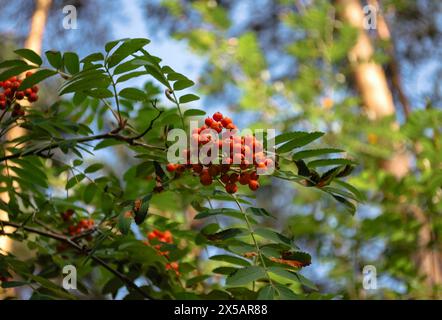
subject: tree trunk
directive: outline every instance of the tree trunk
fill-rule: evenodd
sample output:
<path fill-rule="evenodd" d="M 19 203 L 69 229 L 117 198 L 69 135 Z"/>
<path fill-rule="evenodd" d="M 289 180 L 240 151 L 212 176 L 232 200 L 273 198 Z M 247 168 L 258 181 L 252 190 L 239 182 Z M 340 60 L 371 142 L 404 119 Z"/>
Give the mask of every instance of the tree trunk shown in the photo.
<path fill-rule="evenodd" d="M 35 0 L 35 8 L 31 20 L 30 28 L 27 39 L 24 44 L 24 47 L 32 50 L 39 54 L 41 53 L 43 39 L 43 35 L 48 15 L 53 0 Z M 12 246 L 12 240 L 6 236 L 0 236 L 0 252 L 5 253 L 11 252 Z M 24 129 L 20 127 L 15 127 L 6 134 L 6 142 L 16 139 L 24 134 Z M 0 199 L 7 203 L 9 202 L 9 194 L 5 192 L 0 194 Z M 8 220 L 8 216 L 6 212 L 0 210 L 0 220 Z M 5 227 L 5 233 L 11 232 L 14 229 L 10 227 Z M 20 103 L 25 106 L 28 101 L 24 101 Z M 5 175 L 9 173 L 1 173 Z"/>
<path fill-rule="evenodd" d="M 364 29 L 364 16 L 363 9 L 359 0 L 337 0 L 338 10 L 342 19 L 359 30 L 358 38 L 355 45 L 350 51 L 348 56 L 356 81 L 356 85 L 361 95 L 365 108 L 370 119 L 379 119 L 386 116 L 391 116 L 395 114 L 395 109 L 392 94 L 388 86 L 387 78 L 384 71 L 380 65 L 372 61 L 374 49 L 369 37 Z M 442 255 L 430 248 L 432 240 L 432 225 L 423 211 L 419 208 L 413 208 L 412 212 L 415 219 L 421 223 L 421 228 L 418 235 L 418 240 L 419 251 L 415 254 L 417 266 L 421 274 L 425 276 L 428 286 L 442 285 Z M 398 145 L 392 158 L 381 163 L 382 168 L 399 179 L 408 173 L 410 164 L 409 155 L 403 146 Z M 409 106 L 401 87 L 398 69 L 396 68 L 393 73 L 392 85 L 397 87 L 400 100 L 403 105 L 405 115 L 408 116 Z M 391 40 L 387 22 L 380 16 L 377 27 L 378 35 L 384 40 Z M 370 0 L 371 5 L 379 6 L 377 1 Z M 398 128 L 398 123 L 392 123 L 392 129 Z M 390 44 L 390 53 L 394 51 L 393 44 Z"/>

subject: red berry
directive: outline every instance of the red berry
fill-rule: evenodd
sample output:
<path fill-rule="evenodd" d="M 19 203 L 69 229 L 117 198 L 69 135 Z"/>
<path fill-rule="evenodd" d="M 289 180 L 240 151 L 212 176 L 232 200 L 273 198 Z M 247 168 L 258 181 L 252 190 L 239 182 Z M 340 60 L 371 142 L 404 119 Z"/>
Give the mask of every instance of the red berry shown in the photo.
<path fill-rule="evenodd" d="M 6 101 L 2 101 L 4 100 L 0 101 L 0 109 L 2 110 L 6 109 Z"/>
<path fill-rule="evenodd" d="M 229 183 L 225 185 L 226 192 L 227 192 L 231 194 L 236 193 L 238 190 L 238 188 L 236 184 L 234 183 Z"/>
<path fill-rule="evenodd" d="M 14 76 L 10 78 L 9 81 L 13 82 L 18 80 L 17 76 Z"/>
<path fill-rule="evenodd" d="M 236 129 L 236 126 L 232 123 L 228 124 L 225 128 L 231 130 Z"/>
<path fill-rule="evenodd" d="M 19 88 L 20 84 L 20 82 L 18 81 L 14 81 L 13 83 L 12 81 L 11 87 L 13 90 L 17 90 Z"/>
<path fill-rule="evenodd" d="M 15 95 L 16 99 L 19 100 L 23 99 L 25 95 L 23 91 L 17 91 Z"/>
<path fill-rule="evenodd" d="M 179 173 L 183 173 L 185 170 L 186 169 L 184 165 L 179 164 L 177 165 L 176 166 L 176 171 Z"/>
<path fill-rule="evenodd" d="M 4 91 L 4 95 L 7 97 L 12 97 L 13 93 L 11 89 L 12 88 L 8 88 Z"/>
<path fill-rule="evenodd" d="M 258 181 L 254 180 L 250 180 L 249 183 L 249 187 L 252 191 L 256 191 L 259 187 L 260 186 Z"/>
<path fill-rule="evenodd" d="M 169 172 L 173 172 L 177 169 L 177 165 L 175 164 L 169 163 L 168 165 L 167 163 L 166 170 Z"/>
<path fill-rule="evenodd" d="M 38 95 L 36 93 L 32 93 L 28 98 L 28 99 L 30 102 L 34 102 L 38 100 Z"/>
<path fill-rule="evenodd" d="M 259 175 L 255 172 L 257 171 L 253 171 L 250 175 L 250 180 L 257 180 L 259 179 Z"/>
<path fill-rule="evenodd" d="M 207 186 L 211 184 L 212 184 L 213 180 L 211 176 L 208 174 L 204 174 L 200 176 L 200 180 L 201 184 Z"/>
<path fill-rule="evenodd" d="M 211 127 L 214 121 L 212 118 L 209 117 L 205 119 L 205 124 L 209 127 Z"/>
<path fill-rule="evenodd" d="M 11 81 L 7 80 L 5 82 L 4 80 L 3 87 L 5 89 L 6 89 L 10 88 L 12 84 Z"/>
<path fill-rule="evenodd" d="M 217 112 L 213 115 L 213 119 L 216 121 L 221 121 L 223 119 L 223 115 L 219 112 Z"/>
<path fill-rule="evenodd" d="M 29 97 L 33 92 L 31 88 L 26 88 L 28 89 L 24 89 L 26 90 L 24 91 L 26 96 Z"/>
<path fill-rule="evenodd" d="M 229 178 L 230 183 L 234 183 L 238 181 L 238 177 L 239 177 L 237 173 L 232 173 L 230 176 L 230 180 Z"/>
<path fill-rule="evenodd" d="M 232 124 L 232 122 L 231 118 L 227 117 L 224 117 L 221 121 L 221 123 L 223 127 L 227 127 L 231 122 Z"/>
<path fill-rule="evenodd" d="M 201 173 L 203 169 L 203 166 L 200 164 L 196 164 L 192 165 L 192 167 L 193 171 L 197 173 Z"/>
<path fill-rule="evenodd" d="M 220 178 L 221 181 L 225 184 L 229 183 L 230 178 L 228 174 L 222 174 Z"/>
<path fill-rule="evenodd" d="M 219 166 L 215 165 L 211 165 L 208 170 L 209 174 L 213 177 L 218 175 L 220 173 L 220 169 Z"/>
<path fill-rule="evenodd" d="M 0 95 L 0 101 L 5 101 L 6 99 L 5 95 L 2 93 Z"/>
<path fill-rule="evenodd" d="M 0 81 L 0 87 L 3 87 L 4 86 L 4 82 L 2 81 Z"/>
<path fill-rule="evenodd" d="M 31 90 L 35 93 L 37 93 L 39 91 L 39 87 L 36 85 L 35 85 L 31 87 Z"/>
<path fill-rule="evenodd" d="M 240 176 L 239 181 L 241 185 L 247 185 L 249 183 L 250 179 L 250 174 L 246 173 L 242 173 Z"/>
<path fill-rule="evenodd" d="M 27 72 L 26 72 L 25 76 L 28 77 L 34 74 L 32 73 L 34 72 L 29 71 Z"/>

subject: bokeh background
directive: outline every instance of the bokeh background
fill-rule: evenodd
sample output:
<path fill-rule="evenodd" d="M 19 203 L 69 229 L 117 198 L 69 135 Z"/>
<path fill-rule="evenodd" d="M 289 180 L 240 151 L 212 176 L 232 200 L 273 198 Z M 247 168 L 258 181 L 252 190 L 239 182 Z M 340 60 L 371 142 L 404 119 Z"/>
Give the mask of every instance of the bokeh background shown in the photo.
<path fill-rule="evenodd" d="M 359 164 L 349 181 L 364 194 L 366 201 L 359 205 L 355 216 L 351 216 L 337 203 L 321 194 L 278 181 L 265 185 L 257 194 L 258 203 L 278 217 L 273 225 L 296 237 L 299 246 L 313 255 L 313 263 L 304 273 L 316 283 L 322 292 L 348 299 L 382 298 L 387 299 L 442 298 L 442 169 L 441 54 L 442 2 L 427 0 L 341 0 L 333 1 L 311 0 L 193 0 L 79 0 L 73 1 L 51 0 L 0 0 L 0 59 L 10 58 L 14 49 L 25 45 L 41 53 L 48 50 L 75 51 L 83 56 L 101 49 L 106 42 L 117 38 L 140 37 L 151 39 L 150 52 L 163 58 L 164 62 L 195 81 L 201 99 L 191 105 L 211 113 L 218 110 L 229 115 L 242 127 L 274 128 L 278 131 L 295 130 L 326 131 L 322 144 L 345 149 Z M 111 156 L 96 154 L 107 161 L 107 170 L 117 175 L 136 160 L 122 151 Z M 376 266 L 378 290 L 364 290 L 362 269 L 368 265 Z M 77 10 L 77 29 L 63 29 L 63 8 L 72 4 Z M 55 97 L 56 83 L 48 83 L 41 105 Z M 371 7 L 373 29 L 363 28 Z"/>

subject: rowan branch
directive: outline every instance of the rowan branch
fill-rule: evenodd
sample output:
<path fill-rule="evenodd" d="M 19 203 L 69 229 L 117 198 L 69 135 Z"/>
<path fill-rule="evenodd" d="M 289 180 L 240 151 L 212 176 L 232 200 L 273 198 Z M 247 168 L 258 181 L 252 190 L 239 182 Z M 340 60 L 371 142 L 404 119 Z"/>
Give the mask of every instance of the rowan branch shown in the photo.
<path fill-rule="evenodd" d="M 125 283 L 128 289 L 132 289 L 136 291 L 141 294 L 145 298 L 153 300 L 153 298 L 139 287 L 129 278 L 125 275 L 109 266 L 105 261 L 93 255 L 88 253 L 89 250 L 74 241 L 75 237 L 73 238 L 68 237 L 62 234 L 42 230 L 27 226 L 16 223 L 10 221 L 0 220 L 0 226 L 9 226 L 14 227 L 18 229 L 22 229 L 26 231 L 56 240 L 67 244 L 78 251 L 82 254 L 87 255 L 94 261 L 99 264 L 119 278 Z"/>
<path fill-rule="evenodd" d="M 136 142 L 136 140 L 140 139 L 148 133 L 153 127 L 154 122 L 160 117 L 163 112 L 160 109 L 158 115 L 151 120 L 148 127 L 141 133 L 135 136 L 130 137 L 117 134 L 122 128 L 117 128 L 107 133 L 84 137 L 64 140 L 57 141 L 50 144 L 45 147 L 37 147 L 27 150 L 20 151 L 0 158 L 0 163 L 7 160 L 19 158 L 31 155 L 40 155 L 47 151 L 59 148 L 62 144 L 80 143 L 89 142 L 99 140 L 113 139 L 125 142 L 130 145 L 141 146 L 147 148 L 155 148 L 163 150 L 164 148 L 146 144 L 141 142 Z"/>

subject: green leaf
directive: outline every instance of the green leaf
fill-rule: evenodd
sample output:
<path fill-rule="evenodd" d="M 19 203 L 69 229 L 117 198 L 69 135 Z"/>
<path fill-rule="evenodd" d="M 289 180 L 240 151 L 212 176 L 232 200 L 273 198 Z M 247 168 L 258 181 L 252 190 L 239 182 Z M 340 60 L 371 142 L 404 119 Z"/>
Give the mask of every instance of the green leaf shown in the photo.
<path fill-rule="evenodd" d="M 110 52 L 117 44 L 123 41 L 129 40 L 129 38 L 124 38 L 122 39 L 114 40 L 106 43 L 105 46 L 105 50 L 106 52 Z"/>
<path fill-rule="evenodd" d="M 247 213 L 252 214 L 257 216 L 270 217 L 275 218 L 275 217 L 265 210 L 266 209 L 253 207 L 248 207 L 246 210 Z"/>
<path fill-rule="evenodd" d="M 229 286 L 242 286 L 254 281 L 261 279 L 266 277 L 266 274 L 263 268 L 259 266 L 251 266 L 239 269 L 232 274 L 227 277 L 226 281 L 226 285 Z"/>
<path fill-rule="evenodd" d="M 169 72 L 167 76 L 167 79 L 170 81 L 184 80 L 188 80 L 188 78 L 182 74 L 181 73 L 173 72 Z M 163 73 L 164 71 L 164 66 L 163 68 Z"/>
<path fill-rule="evenodd" d="M 92 173 L 97 171 L 103 168 L 104 166 L 104 165 L 100 163 L 96 163 L 94 164 L 93 164 L 86 168 L 84 172 L 87 173 Z"/>
<path fill-rule="evenodd" d="M 87 204 L 91 203 L 98 189 L 95 183 L 89 183 L 84 190 L 83 197 L 84 202 Z"/>
<path fill-rule="evenodd" d="M 78 183 L 82 181 L 85 177 L 85 175 L 83 174 L 77 174 L 69 179 L 65 187 L 66 191 L 67 190 L 73 187 Z"/>
<path fill-rule="evenodd" d="M 17 49 L 19 50 L 15 50 L 14 52 L 27 60 L 39 66 L 41 65 L 43 61 L 42 60 L 40 56 L 35 52 L 33 50 L 27 49 Z"/>
<path fill-rule="evenodd" d="M 45 52 L 46 56 L 46 57 L 51 66 L 55 68 L 56 69 L 60 69 L 62 66 L 62 56 L 60 52 L 58 51 L 50 50 Z"/>
<path fill-rule="evenodd" d="M 348 159 L 340 158 L 334 158 L 332 159 L 324 159 L 314 160 L 308 163 L 308 167 L 320 167 L 324 166 L 341 165 L 352 165 L 357 164 L 353 161 Z"/>
<path fill-rule="evenodd" d="M 226 255 L 222 254 L 224 255 L 215 255 L 210 257 L 210 260 L 219 261 L 221 261 L 237 265 L 244 266 L 250 266 L 250 262 L 247 260 L 234 256 L 230 255 Z"/>
<path fill-rule="evenodd" d="M 107 139 L 100 142 L 96 145 L 94 149 L 95 151 L 98 150 L 112 146 L 117 145 L 123 144 L 124 142 L 118 140 L 112 139 Z"/>
<path fill-rule="evenodd" d="M 366 196 L 355 187 L 348 183 L 341 180 L 336 180 L 332 182 L 335 183 L 343 187 L 352 193 L 360 203 L 366 200 Z"/>
<path fill-rule="evenodd" d="M 174 83 L 173 85 L 173 89 L 177 91 L 185 89 L 190 87 L 194 85 L 194 82 L 188 79 L 179 80 Z"/>
<path fill-rule="evenodd" d="M 133 78 L 149 74 L 145 71 L 137 71 L 133 72 L 130 72 L 132 73 L 125 74 L 121 76 L 117 79 L 116 83 L 119 83 L 124 82 Z"/>
<path fill-rule="evenodd" d="M 344 205 L 349 213 L 353 215 L 355 214 L 356 210 L 356 206 L 351 202 L 345 198 L 334 194 L 331 195 L 338 201 Z"/>
<path fill-rule="evenodd" d="M 146 93 L 143 91 L 139 89 L 133 88 L 125 88 L 119 92 L 119 96 L 123 97 L 124 98 L 132 100 L 143 101 L 147 100 L 148 97 Z"/>
<path fill-rule="evenodd" d="M 212 270 L 213 273 L 218 274 L 229 275 L 238 270 L 238 268 L 230 267 L 222 266 L 224 267 L 218 267 Z"/>
<path fill-rule="evenodd" d="M 293 139 L 284 144 L 277 149 L 278 154 L 279 153 L 285 153 L 290 151 L 295 148 L 301 147 L 308 144 L 324 135 L 324 133 L 320 132 L 312 132 Z"/>
<path fill-rule="evenodd" d="M 189 109 L 184 112 L 184 117 L 197 116 L 203 116 L 207 113 L 205 111 L 197 109 Z"/>
<path fill-rule="evenodd" d="M 142 199 L 140 204 L 137 208 L 134 202 L 134 205 L 133 210 L 135 214 L 135 221 L 137 225 L 139 225 L 144 222 L 148 214 L 149 207 L 152 194 L 148 194 Z"/>
<path fill-rule="evenodd" d="M 8 79 L 14 76 L 17 76 L 26 71 L 33 69 L 35 69 L 35 66 L 27 65 L 18 65 L 6 70 L 0 74 L 0 81 L 3 81 Z"/>
<path fill-rule="evenodd" d="M 275 137 L 275 144 L 277 145 L 287 141 L 302 137 L 307 135 L 309 133 L 305 132 L 297 131 L 295 132 L 290 132 L 281 134 Z"/>
<path fill-rule="evenodd" d="M 123 211 L 119 214 L 118 221 L 118 227 L 121 233 L 125 235 L 127 235 L 129 232 L 132 220 L 132 218 L 128 213 L 130 212 L 130 208 L 126 208 L 122 210 Z"/>
<path fill-rule="evenodd" d="M 94 98 L 101 99 L 110 98 L 114 96 L 113 93 L 113 92 L 106 88 L 97 88 L 95 89 L 87 90 L 83 91 L 85 94 Z"/>
<path fill-rule="evenodd" d="M 276 296 L 277 291 L 275 289 L 272 285 L 267 285 L 263 287 L 262 287 L 259 291 L 257 299 L 260 300 L 274 300 Z"/>
<path fill-rule="evenodd" d="M 39 70 L 30 76 L 25 78 L 22 82 L 18 90 L 24 90 L 31 87 L 36 84 L 39 83 L 45 79 L 55 75 L 57 74 L 57 72 L 52 70 L 42 69 L 43 70 Z"/>
<path fill-rule="evenodd" d="M 97 61 L 102 61 L 104 58 L 103 54 L 99 52 L 95 53 L 93 53 L 87 56 L 80 61 L 85 64 Z"/>
<path fill-rule="evenodd" d="M 226 240 L 231 238 L 244 236 L 249 234 L 249 233 L 246 229 L 240 228 L 231 228 L 212 234 L 205 234 L 206 238 L 212 241 L 217 241 Z"/>
<path fill-rule="evenodd" d="M 269 240 L 273 242 L 278 243 L 292 247 L 296 247 L 293 243 L 293 241 L 285 236 L 275 231 L 271 230 L 267 228 L 255 228 L 254 233 L 262 237 L 267 240 Z"/>
<path fill-rule="evenodd" d="M 294 160 L 298 160 L 317 156 L 326 154 L 335 153 L 339 153 L 344 152 L 343 150 L 334 148 L 322 148 L 318 149 L 304 150 L 293 154 L 292 159 Z"/>
<path fill-rule="evenodd" d="M 111 68 L 115 66 L 130 55 L 134 53 L 142 48 L 149 43 L 150 43 L 150 40 L 141 38 L 134 38 L 136 39 L 131 39 L 127 40 L 120 45 L 107 60 L 108 67 Z"/>
<path fill-rule="evenodd" d="M 280 277 L 282 277 L 294 283 L 300 283 L 314 290 L 318 290 L 318 289 L 314 284 L 313 282 L 302 276 L 302 279 L 300 275 L 300 274 L 287 270 L 285 268 L 270 266 L 272 267 L 268 267 L 268 271 Z"/>
<path fill-rule="evenodd" d="M 74 74 L 78 73 L 80 69 L 80 65 L 79 58 L 77 54 L 73 52 L 65 52 L 63 56 L 64 65 L 69 73 Z"/>
<path fill-rule="evenodd" d="M 218 215 L 221 215 L 236 218 L 240 220 L 245 220 L 243 213 L 237 210 L 229 208 L 217 208 L 215 209 L 208 209 L 201 212 L 197 214 L 194 218 L 195 219 L 201 219 Z"/>
<path fill-rule="evenodd" d="M 185 95 L 180 97 L 179 100 L 180 103 L 187 103 L 193 101 L 201 99 L 196 95 L 192 94 L 187 94 Z"/>
<path fill-rule="evenodd" d="M 30 284 L 28 282 L 18 281 L 2 281 L 1 286 L 3 288 L 11 288 L 18 287 Z"/>
<path fill-rule="evenodd" d="M 25 61 L 17 59 L 12 59 L 14 60 L 7 60 L 0 63 L 0 69 L 17 66 L 26 66 L 28 65 Z"/>

